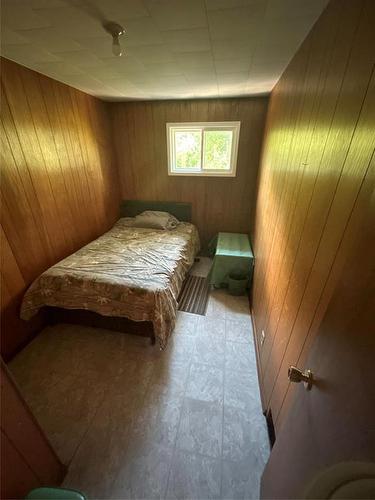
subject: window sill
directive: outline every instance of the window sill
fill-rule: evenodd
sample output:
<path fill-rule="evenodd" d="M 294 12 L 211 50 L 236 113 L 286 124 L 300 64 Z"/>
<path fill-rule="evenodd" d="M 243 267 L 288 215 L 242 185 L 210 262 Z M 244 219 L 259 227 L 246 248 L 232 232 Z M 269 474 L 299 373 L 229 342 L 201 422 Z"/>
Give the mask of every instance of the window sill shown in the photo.
<path fill-rule="evenodd" d="M 236 173 L 232 172 L 225 173 L 211 172 L 213 173 L 207 172 L 168 172 L 169 177 L 170 176 L 174 176 L 178 177 L 182 176 L 195 177 L 221 177 L 232 178 L 236 177 Z"/>

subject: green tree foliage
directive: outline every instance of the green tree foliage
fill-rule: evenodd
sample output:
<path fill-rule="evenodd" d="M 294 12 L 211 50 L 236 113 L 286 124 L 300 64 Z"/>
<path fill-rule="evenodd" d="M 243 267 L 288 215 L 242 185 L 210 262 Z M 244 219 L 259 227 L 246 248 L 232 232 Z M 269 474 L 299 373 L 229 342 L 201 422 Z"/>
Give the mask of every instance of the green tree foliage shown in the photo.
<path fill-rule="evenodd" d="M 204 165 L 204 169 L 219 170 L 226 170 L 230 168 L 230 161 L 232 142 L 232 131 L 224 130 L 218 130 L 212 131 L 208 130 L 204 132 L 204 156 L 203 161 Z M 202 137 L 201 131 L 176 131 L 175 136 L 176 164 L 176 168 L 186 169 L 191 168 L 197 169 L 201 168 L 201 159 Z"/>
<path fill-rule="evenodd" d="M 230 168 L 230 160 L 232 137 L 232 131 L 222 131 L 204 131 L 204 169 L 210 169 L 221 170 Z"/>
<path fill-rule="evenodd" d="M 175 136 L 176 146 L 176 167 L 185 169 L 188 168 L 200 168 L 201 158 L 201 131 L 182 131 L 180 132 L 176 132 Z"/>

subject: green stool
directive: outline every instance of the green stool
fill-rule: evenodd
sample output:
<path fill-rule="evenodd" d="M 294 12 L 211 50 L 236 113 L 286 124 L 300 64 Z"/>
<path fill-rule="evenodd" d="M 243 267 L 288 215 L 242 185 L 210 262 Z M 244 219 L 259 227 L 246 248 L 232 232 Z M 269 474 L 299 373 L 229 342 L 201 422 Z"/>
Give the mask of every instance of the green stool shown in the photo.
<path fill-rule="evenodd" d="M 27 494 L 26 500 L 88 500 L 81 492 L 75 490 L 69 489 L 49 487 L 41 487 L 32 490 Z"/>

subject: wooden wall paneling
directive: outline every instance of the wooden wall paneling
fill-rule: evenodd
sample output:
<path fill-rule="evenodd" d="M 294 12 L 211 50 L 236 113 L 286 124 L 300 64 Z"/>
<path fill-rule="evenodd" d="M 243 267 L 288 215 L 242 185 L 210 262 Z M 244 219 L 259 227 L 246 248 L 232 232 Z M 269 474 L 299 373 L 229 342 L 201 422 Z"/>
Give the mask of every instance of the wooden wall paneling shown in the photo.
<path fill-rule="evenodd" d="M 57 232 L 61 232 L 63 242 L 57 241 L 59 249 L 53 257 L 59 259 L 63 256 L 72 252 L 74 248 L 71 229 L 74 222 L 67 200 L 66 186 L 64 178 L 61 171 L 61 165 L 56 150 L 54 138 L 54 132 L 49 121 L 48 109 L 46 107 L 42 91 L 37 73 L 21 71 L 21 77 L 25 91 L 26 98 L 30 112 L 31 122 L 35 131 L 35 136 L 30 140 L 36 140 L 39 147 L 40 155 L 43 156 L 45 168 L 40 175 L 46 178 L 51 190 L 53 198 L 51 201 L 59 215 L 59 224 L 55 223 Z"/>
<path fill-rule="evenodd" d="M 371 185 L 374 189 L 375 171 L 375 161 L 374 157 L 375 143 L 375 137 L 368 132 L 375 127 L 375 77 L 373 73 L 363 107 L 345 163 L 336 192 L 319 246 L 290 336 L 287 347 L 272 394 L 272 405 L 280 412 L 289 384 L 285 376 L 289 366 L 297 360 L 302 363 L 306 358 L 303 353 L 309 336 L 309 346 L 317 330 L 312 325 L 317 315 L 321 318 L 328 304 L 327 288 L 332 290 L 332 284 L 328 286 L 333 272 L 334 279 L 338 279 L 338 274 L 333 271 L 339 251 L 343 249 L 343 240 L 348 239 L 355 240 L 362 221 L 369 211 L 371 196 Z M 274 412 L 277 421 L 278 412 Z M 364 208 L 361 203 L 367 203 Z"/>
<path fill-rule="evenodd" d="M 321 158 L 323 147 L 327 139 L 333 112 L 335 108 L 339 93 L 339 85 L 334 93 L 330 85 L 330 78 L 326 76 L 332 66 L 337 76 L 337 68 L 334 64 L 335 48 L 335 20 L 340 19 L 335 12 L 328 12 L 323 20 L 312 34 L 315 49 L 309 65 L 308 76 L 308 87 L 303 89 L 306 97 L 304 104 L 307 120 L 312 111 L 310 122 L 301 121 L 296 139 L 290 148 L 299 153 L 302 148 L 301 156 L 296 158 L 296 162 L 304 165 L 300 189 L 293 213 L 288 213 L 288 222 L 282 225 L 282 236 L 277 243 L 277 247 L 282 247 L 283 239 L 286 243 L 275 281 L 269 279 L 276 291 L 272 296 L 272 310 L 270 306 L 264 316 L 264 328 L 267 333 L 265 342 L 262 349 L 263 373 L 266 371 L 275 336 L 274 336 L 282 311 L 286 292 L 289 286 L 292 269 L 301 244 L 302 231 L 304 227 L 318 175 L 321 168 Z M 345 66 L 340 60 L 340 71 L 344 74 Z M 264 278 L 268 281 L 269 275 L 264 272 Z M 275 258 L 271 264 L 275 267 Z M 349 51 L 350 43 L 346 47 Z"/>
<path fill-rule="evenodd" d="M 100 165 L 100 169 L 92 169 L 93 159 L 90 163 L 90 178 L 95 175 L 97 178 L 95 185 L 100 201 L 101 216 L 101 223 L 100 232 L 106 230 L 112 225 L 112 221 L 118 218 L 119 212 L 119 205 L 118 201 L 120 196 L 119 177 L 115 160 L 113 138 L 111 131 L 111 123 L 108 111 L 108 107 L 107 103 L 100 101 L 94 101 L 89 96 L 85 95 L 90 117 L 91 128 L 86 130 L 91 130 L 90 137 L 97 137 L 97 148 L 88 148 L 96 159 L 96 164 Z M 88 140 L 85 144 L 89 144 Z"/>
<path fill-rule="evenodd" d="M 197 224 L 204 244 L 219 231 L 248 232 L 252 225 L 258 168 L 257 164 L 261 146 L 265 115 L 268 99 L 264 97 L 246 99 L 222 99 L 111 104 L 112 124 L 116 147 L 117 163 L 121 179 L 122 198 L 188 201 L 192 203 L 193 211 L 193 221 Z M 182 177 L 168 176 L 167 161 L 166 122 L 197 121 L 222 121 L 225 120 L 241 120 L 242 124 L 239 148 L 237 178 Z M 128 137 L 124 140 L 124 126 Z"/>
<path fill-rule="evenodd" d="M 323 289 L 335 260 L 335 256 L 373 151 L 368 131 L 374 128 L 373 105 L 368 88 L 374 64 L 371 49 L 375 42 L 370 26 L 375 22 L 375 5 L 368 1 L 353 2 L 333 0 L 320 18 L 279 81 L 271 96 L 261 162 L 254 243 L 256 262 L 253 295 L 253 317 L 260 361 L 261 383 L 265 409 L 270 407 L 279 429 L 286 412 L 279 413 L 288 389 L 287 366 L 297 363 L 316 310 L 321 310 L 321 300 Z M 266 333 L 265 343 L 261 347 L 259 339 L 262 328 Z"/>
<path fill-rule="evenodd" d="M 18 314 L 19 303 L 22 297 L 22 291 L 26 288 L 26 283 L 22 275 L 9 244 L 2 227 L 0 226 L 1 269 L 1 330 L 6 329 L 11 333 L 1 337 L 1 350 L 5 352 L 12 352 L 19 344 L 21 345 L 41 327 L 43 317 L 39 316 L 32 321 L 27 323 L 21 321 Z"/>
<path fill-rule="evenodd" d="M 7 60 L 2 59 L 2 75 L 1 138 L 2 144 L 1 191 L 1 222 L 3 230 L 3 239 L 10 249 L 5 258 L 9 263 L 11 257 L 17 265 L 23 282 L 2 276 L 4 287 L 2 313 L 2 337 L 3 355 L 6 360 L 42 325 L 42 317 L 30 322 L 24 322 L 19 319 L 19 308 L 24 291 L 41 272 L 101 234 L 110 227 L 117 218 L 120 197 L 117 173 L 114 162 L 108 104 Z"/>
<path fill-rule="evenodd" d="M 53 259 L 57 261 L 60 257 L 60 253 L 59 248 L 66 248 L 65 239 L 62 226 L 55 203 L 55 195 L 49 181 L 45 159 L 40 148 L 32 116 L 27 99 L 27 94 L 22 79 L 22 74 L 25 70 L 21 70 L 15 65 L 7 65 L 4 72 L 4 63 L 2 66 L 2 78 L 4 85 L 6 97 L 13 119 L 16 131 L 24 156 L 24 161 L 32 181 L 34 187 L 38 192 L 38 200 L 41 207 L 49 236 Z M 34 168 L 37 164 L 38 168 Z"/>
<path fill-rule="evenodd" d="M 14 160 L 19 144 L 9 143 L 7 135 L 2 126 L 1 132 L 2 142 L 1 210 L 1 219 L 3 227 L 11 243 L 15 257 L 20 266 L 20 270 L 25 279 L 32 280 L 43 267 L 43 263 L 51 264 L 53 260 L 49 237 L 42 222 L 42 211 L 34 191 L 27 169 L 18 167 Z M 27 255 L 23 252 L 25 245 L 28 249 Z M 1 104 L 4 112 L 5 105 Z"/>
<path fill-rule="evenodd" d="M 292 118 L 295 107 L 298 103 L 298 99 L 294 98 L 297 88 L 294 79 L 288 89 L 280 84 L 279 93 L 279 100 L 284 103 L 285 113 L 281 115 L 279 121 L 276 121 L 276 116 L 278 112 L 277 106 L 269 116 L 269 121 L 273 120 L 274 126 L 267 124 L 266 131 L 269 129 L 270 133 L 266 133 L 266 139 L 263 147 L 264 163 L 264 169 L 262 169 L 258 195 L 258 201 L 262 200 L 262 203 L 258 203 L 257 211 L 259 215 L 258 221 L 263 230 L 258 232 L 254 243 L 257 250 L 257 261 L 255 271 L 259 276 L 263 276 L 260 270 L 268 266 L 270 247 L 267 247 L 265 252 L 261 251 L 264 246 L 264 241 L 272 240 L 272 236 L 276 228 L 275 225 L 270 223 L 279 213 L 277 200 L 282 198 L 284 189 L 286 182 L 288 170 L 280 167 L 285 165 L 287 158 L 288 150 L 286 147 L 282 152 L 285 156 L 278 157 L 279 170 L 271 168 L 275 162 L 274 155 L 278 144 L 287 144 L 291 139 L 290 131 L 293 126 Z M 261 295 L 258 291 L 258 286 L 260 290 L 263 283 L 260 279 L 255 281 L 254 288 L 254 298 L 262 303 Z M 272 186 L 273 192 L 273 196 L 267 196 Z M 271 105 L 276 101 L 271 99 Z"/>
<path fill-rule="evenodd" d="M 66 145 L 69 156 L 75 183 L 79 198 L 80 211 L 77 215 L 82 232 L 83 240 L 87 241 L 94 238 L 97 228 L 96 208 L 91 211 L 90 208 L 91 202 L 89 190 L 87 188 L 87 179 L 85 172 L 84 164 L 79 143 L 77 139 L 77 133 L 76 126 L 69 89 L 67 90 L 56 82 L 54 85 L 56 93 L 56 98 L 60 108 L 62 123 Z"/>
<path fill-rule="evenodd" d="M 64 116 L 63 109 L 59 107 L 60 99 L 55 95 L 57 83 L 50 79 L 39 77 L 40 86 L 44 101 L 52 134 L 54 145 L 60 166 L 60 174 L 63 179 L 65 190 L 65 211 L 69 213 L 71 218 L 70 227 L 77 225 L 81 226 L 81 206 L 81 197 L 78 191 L 80 185 L 75 181 L 74 170 L 73 166 L 71 165 L 70 148 L 66 142 L 64 134 L 65 130 L 62 121 Z M 84 232 L 71 231 L 71 236 L 74 248 L 81 246 L 84 241 Z"/>
<path fill-rule="evenodd" d="M 286 176 L 287 187 L 295 177 L 295 189 L 289 199 L 289 195 L 284 199 L 291 201 L 290 208 L 283 208 L 283 212 L 287 212 L 288 222 L 284 224 L 272 221 L 269 225 L 273 232 L 272 245 L 276 245 L 277 257 L 274 253 L 272 246 L 268 254 L 272 256 L 272 264 L 267 270 L 275 273 L 272 278 L 260 266 L 258 261 L 257 272 L 269 283 L 275 282 L 275 292 L 278 296 L 283 295 L 282 288 L 286 282 L 282 277 L 289 274 L 286 268 L 288 258 L 285 263 L 285 249 L 288 248 L 288 254 L 294 254 L 290 246 L 299 239 L 293 237 L 299 233 L 298 223 L 302 223 L 305 212 L 298 204 L 298 199 L 308 203 L 307 179 L 313 176 L 308 168 L 306 159 L 311 143 L 311 132 L 317 122 L 315 117 L 319 103 L 321 87 L 325 82 L 325 75 L 324 70 L 330 63 L 330 57 L 329 44 L 326 39 L 328 32 L 331 42 L 334 37 L 338 24 L 336 15 L 326 16 L 323 22 L 318 24 L 311 40 L 307 40 L 297 55 L 293 65 L 287 69 L 284 78 L 288 80 L 292 97 L 295 93 L 302 98 L 302 108 L 298 117 L 292 112 L 293 128 L 293 135 L 290 130 L 290 126 L 275 125 L 277 129 L 285 128 L 285 136 L 275 145 L 268 148 L 275 152 L 275 166 L 285 163 L 276 153 L 282 148 L 290 153 L 286 160 L 290 170 Z M 269 291 L 264 300 L 261 294 L 257 294 L 260 306 L 266 308 L 261 313 L 258 307 L 258 317 L 266 323 L 261 325 L 267 330 L 267 321 L 270 304 L 274 309 L 278 308 L 270 296 Z M 280 93 L 272 97 L 271 102 L 279 101 L 279 109 L 288 108 L 281 101 Z M 275 191 L 274 186 L 266 186 L 265 192 L 267 198 L 274 198 L 268 196 L 269 190 Z M 275 204 L 276 217 L 279 211 L 277 207 L 284 206 L 283 201 Z M 311 50 L 314 44 L 319 44 L 319 50 Z M 266 235 L 267 246 L 269 246 L 270 236 Z M 274 117 L 276 111 L 272 110 L 269 117 Z M 277 228 L 282 230 L 282 238 L 278 233 Z M 259 332 L 264 328 L 259 327 Z M 270 341 L 267 336 L 266 342 Z"/>
<path fill-rule="evenodd" d="M 70 107 L 72 114 L 72 122 L 75 126 L 74 135 L 78 137 L 77 145 L 77 149 L 79 169 L 82 172 L 83 184 L 87 186 L 86 201 L 88 207 L 94 207 L 91 217 L 94 223 L 92 226 L 93 236 L 100 231 L 102 224 L 101 215 L 102 209 L 100 196 L 96 193 L 101 191 L 100 185 L 102 181 L 100 173 L 94 166 L 101 164 L 98 160 L 98 152 L 99 146 L 95 148 L 91 148 L 91 143 L 92 137 L 95 137 L 95 131 L 91 125 L 89 111 L 87 105 L 87 100 L 85 95 L 76 93 L 74 89 L 70 89 L 66 96 L 71 103 Z M 89 134 L 85 133 L 86 129 L 89 129 Z"/>
<path fill-rule="evenodd" d="M 286 227 L 282 215 L 287 211 L 287 207 L 293 200 L 293 194 L 298 186 L 300 164 L 297 169 L 289 160 L 290 146 L 297 123 L 297 118 L 294 123 L 291 119 L 301 111 L 301 99 L 291 99 L 306 79 L 303 70 L 299 73 L 300 81 L 297 77 L 288 92 L 288 103 L 286 107 L 289 111 L 272 138 L 269 146 L 271 150 L 277 149 L 279 144 L 284 144 L 282 157 L 268 159 L 270 165 L 276 164 L 267 179 L 262 179 L 265 184 L 265 189 L 258 197 L 265 196 L 265 207 L 263 212 L 262 219 L 258 219 L 263 228 L 263 240 L 256 241 L 257 251 L 263 247 L 260 259 L 257 253 L 255 272 L 259 279 L 255 279 L 254 300 L 254 307 L 257 312 L 257 324 L 261 332 L 264 321 L 264 312 L 270 300 L 271 291 L 266 284 L 273 283 L 272 274 L 275 256 L 273 250 L 278 249 L 281 243 L 286 242 L 287 238 L 279 233 Z M 303 55 L 304 65 L 308 59 L 308 50 Z M 272 142 L 273 137 L 278 142 Z M 269 265 L 272 258 L 272 266 Z M 271 191 L 272 196 L 268 196 Z M 267 283 L 265 278 L 267 275 Z"/>
<path fill-rule="evenodd" d="M 357 243 L 358 238 L 365 233 L 369 238 L 369 247 L 374 246 L 374 241 L 371 237 L 374 231 L 374 224 L 373 224 L 375 209 L 374 187 L 375 183 L 375 157 L 373 155 L 359 194 L 339 249 L 330 273 L 329 278 L 326 283 L 320 300 L 315 312 L 307 335 L 297 361 L 300 365 L 304 366 L 322 320 L 340 279 L 347 257 Z M 277 427 L 280 427 L 286 416 L 294 397 L 295 390 L 295 386 L 289 385 L 276 421 Z M 369 295 L 374 296 L 375 291 L 373 286 L 369 291 Z"/>
<path fill-rule="evenodd" d="M 357 125 L 358 118 L 373 69 L 373 62 L 370 55 L 369 45 L 372 35 L 372 27 L 368 24 L 370 19 L 363 11 L 362 21 L 357 32 L 358 37 L 354 44 L 354 49 L 351 54 L 328 136 L 326 145 L 320 162 L 320 166 L 298 252 L 293 268 L 279 321 L 274 336 L 274 342 L 270 356 L 270 361 L 264 381 L 264 387 L 266 398 L 270 398 L 285 350 L 291 337 L 291 333 L 312 268 L 320 242 L 324 234 L 330 209 L 339 188 L 341 176 L 345 174 L 345 162 Z M 340 228 L 337 237 L 341 236 L 348 217 L 347 211 L 343 211 L 335 218 L 335 224 Z M 358 190 L 358 184 L 352 180 L 355 189 L 351 192 L 347 192 L 346 203 L 348 207 L 352 207 Z M 325 275 L 321 274 L 319 278 L 321 283 L 325 283 Z M 355 81 L 356 93 L 352 88 Z M 362 167 L 367 168 L 368 160 Z M 329 252 L 325 248 L 325 256 Z M 362 179 L 365 173 L 362 169 Z"/>

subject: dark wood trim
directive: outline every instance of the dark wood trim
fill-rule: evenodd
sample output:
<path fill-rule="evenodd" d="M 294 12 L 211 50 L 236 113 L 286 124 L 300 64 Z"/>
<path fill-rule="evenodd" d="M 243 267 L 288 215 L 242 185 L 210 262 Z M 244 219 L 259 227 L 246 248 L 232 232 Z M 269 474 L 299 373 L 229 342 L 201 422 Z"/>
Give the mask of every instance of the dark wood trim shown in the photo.
<path fill-rule="evenodd" d="M 49 324 L 66 323 L 77 324 L 90 327 L 99 328 L 147 337 L 150 337 L 152 346 L 155 344 L 155 337 L 152 321 L 134 321 L 124 317 L 115 317 L 103 316 L 97 313 L 90 311 L 78 309 L 66 309 L 55 307 L 45 307 L 44 309 L 47 315 L 47 320 Z"/>
<path fill-rule="evenodd" d="M 258 377 L 258 381 L 260 392 L 262 408 L 265 415 L 266 415 L 267 411 L 267 410 L 263 395 L 262 383 L 261 374 L 260 359 L 260 355 L 258 341 L 258 336 L 255 321 L 253 309 L 252 307 L 250 308 L 251 312 L 251 318 L 253 333 L 254 342 L 256 355 L 256 360 Z"/>

